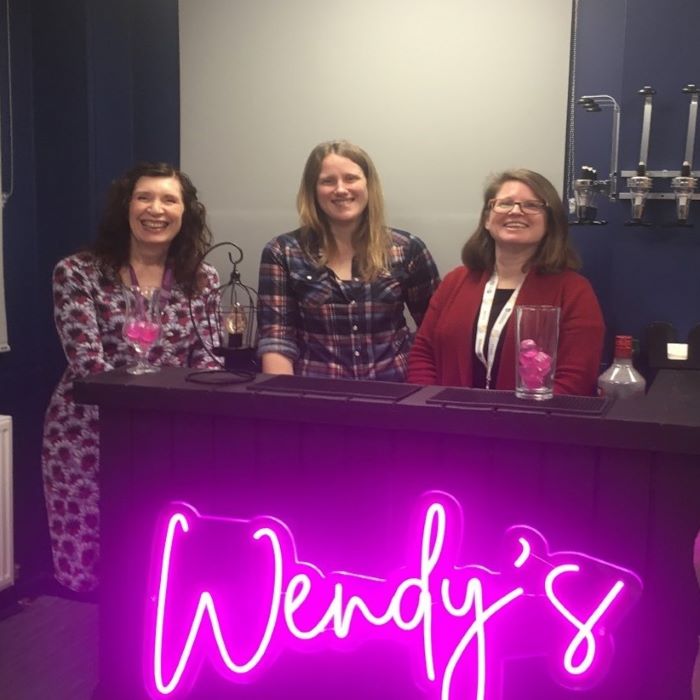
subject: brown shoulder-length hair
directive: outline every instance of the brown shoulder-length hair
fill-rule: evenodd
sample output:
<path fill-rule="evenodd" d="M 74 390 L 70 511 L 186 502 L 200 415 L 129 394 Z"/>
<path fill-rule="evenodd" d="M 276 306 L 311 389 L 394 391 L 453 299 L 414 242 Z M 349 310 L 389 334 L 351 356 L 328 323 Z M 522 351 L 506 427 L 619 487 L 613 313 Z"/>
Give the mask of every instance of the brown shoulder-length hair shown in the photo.
<path fill-rule="evenodd" d="M 129 206 L 136 183 L 142 177 L 153 177 L 176 178 L 180 183 L 184 207 L 181 230 L 171 242 L 168 252 L 168 262 L 172 266 L 174 279 L 183 288 L 187 295 L 193 294 L 202 284 L 202 280 L 198 274 L 197 265 L 211 244 L 212 236 L 206 222 L 206 209 L 198 199 L 196 189 L 186 174 L 169 164 L 144 162 L 138 164 L 111 183 L 93 251 L 103 269 L 116 273 L 129 262 L 131 233 L 129 223 Z"/>
<path fill-rule="evenodd" d="M 323 142 L 312 150 L 305 165 L 297 197 L 297 205 L 301 228 L 301 245 L 305 253 L 321 265 L 327 264 L 328 255 L 336 246 L 327 217 L 318 205 L 316 194 L 316 188 L 323 161 L 331 153 L 350 159 L 361 168 L 367 181 L 368 203 L 353 241 L 360 275 L 363 279 L 372 280 L 388 268 L 388 257 L 391 235 L 385 223 L 383 196 L 380 180 L 374 164 L 367 153 L 360 147 L 343 140 Z"/>
<path fill-rule="evenodd" d="M 490 212 L 491 201 L 504 183 L 511 181 L 519 181 L 530 187 L 536 196 L 546 203 L 547 224 L 544 237 L 528 262 L 526 269 L 532 269 L 544 273 L 553 273 L 580 267 L 580 258 L 571 245 L 568 234 L 568 221 L 561 198 L 550 181 L 539 173 L 525 169 L 514 169 L 505 171 L 494 177 L 488 183 L 484 192 L 483 206 L 477 228 L 467 241 L 462 250 L 462 261 L 469 269 L 479 271 L 492 271 L 495 265 L 495 242 L 485 225 Z"/>

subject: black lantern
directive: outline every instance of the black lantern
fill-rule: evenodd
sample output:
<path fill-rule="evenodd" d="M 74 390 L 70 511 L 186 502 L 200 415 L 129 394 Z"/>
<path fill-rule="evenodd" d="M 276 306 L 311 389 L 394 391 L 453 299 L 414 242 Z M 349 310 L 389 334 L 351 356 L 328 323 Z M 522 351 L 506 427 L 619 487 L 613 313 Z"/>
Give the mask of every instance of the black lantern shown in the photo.
<path fill-rule="evenodd" d="M 209 310 L 205 322 L 208 326 L 208 339 L 202 337 L 195 322 L 190 300 L 190 314 L 198 340 L 212 359 L 219 364 L 219 369 L 205 370 L 192 373 L 187 379 L 207 383 L 234 383 L 250 381 L 259 370 L 256 354 L 257 324 L 257 291 L 242 282 L 238 266 L 243 259 L 243 251 L 239 246 L 231 242 L 222 242 L 211 247 L 201 258 L 197 267 L 198 271 L 213 251 L 223 247 L 233 248 L 227 256 L 232 268 L 226 283 L 211 291 L 205 300 L 205 308 Z"/>

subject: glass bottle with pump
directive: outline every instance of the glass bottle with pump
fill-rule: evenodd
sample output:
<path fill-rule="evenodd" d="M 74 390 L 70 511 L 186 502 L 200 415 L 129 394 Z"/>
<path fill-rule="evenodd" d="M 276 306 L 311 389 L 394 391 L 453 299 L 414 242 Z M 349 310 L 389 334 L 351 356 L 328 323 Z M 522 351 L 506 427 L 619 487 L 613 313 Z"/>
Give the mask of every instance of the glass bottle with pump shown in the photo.
<path fill-rule="evenodd" d="M 632 336 L 618 335 L 615 339 L 615 350 L 613 363 L 598 379 L 598 395 L 622 399 L 645 395 L 646 380 L 634 367 L 632 363 Z"/>

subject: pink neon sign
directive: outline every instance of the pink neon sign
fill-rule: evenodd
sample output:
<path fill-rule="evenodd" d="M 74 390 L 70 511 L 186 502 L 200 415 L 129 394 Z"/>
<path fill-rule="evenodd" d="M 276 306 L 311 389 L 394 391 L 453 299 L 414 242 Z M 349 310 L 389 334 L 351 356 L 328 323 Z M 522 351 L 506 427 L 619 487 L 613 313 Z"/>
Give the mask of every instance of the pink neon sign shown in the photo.
<path fill-rule="evenodd" d="M 327 572 L 298 558 L 293 535 L 282 521 L 267 516 L 248 521 L 201 516 L 192 506 L 175 503 L 162 522 L 156 541 L 147 615 L 145 678 L 152 698 L 184 697 L 196 682 L 205 659 L 229 682 L 254 682 L 282 653 L 354 649 L 367 640 L 379 639 L 404 645 L 411 657 L 415 679 L 428 697 L 443 700 L 497 700 L 502 694 L 500 673 L 505 659 L 523 656 L 547 656 L 556 681 L 571 688 L 587 688 L 606 671 L 613 653 L 612 631 L 640 595 L 642 583 L 634 573 L 581 553 L 548 551 L 547 543 L 537 531 L 520 525 L 505 532 L 500 573 L 478 565 L 458 566 L 463 520 L 460 504 L 448 494 L 433 491 L 422 496 L 410 534 L 407 564 L 384 579 L 348 572 Z"/>

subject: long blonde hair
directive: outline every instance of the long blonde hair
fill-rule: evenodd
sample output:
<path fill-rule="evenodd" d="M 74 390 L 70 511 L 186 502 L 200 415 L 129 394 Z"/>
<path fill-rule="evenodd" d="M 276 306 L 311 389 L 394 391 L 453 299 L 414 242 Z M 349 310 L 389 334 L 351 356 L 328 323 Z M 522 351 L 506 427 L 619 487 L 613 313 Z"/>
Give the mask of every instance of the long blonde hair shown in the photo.
<path fill-rule="evenodd" d="M 369 156 L 363 149 L 344 140 L 322 142 L 312 150 L 306 162 L 297 197 L 297 207 L 300 219 L 302 248 L 307 255 L 323 266 L 327 263 L 329 253 L 337 249 L 326 214 L 317 205 L 316 188 L 324 159 L 332 153 L 349 159 L 361 168 L 367 181 L 368 203 L 353 241 L 359 272 L 363 279 L 372 280 L 388 268 L 388 257 L 391 235 L 385 223 L 382 187 L 376 169 Z"/>

